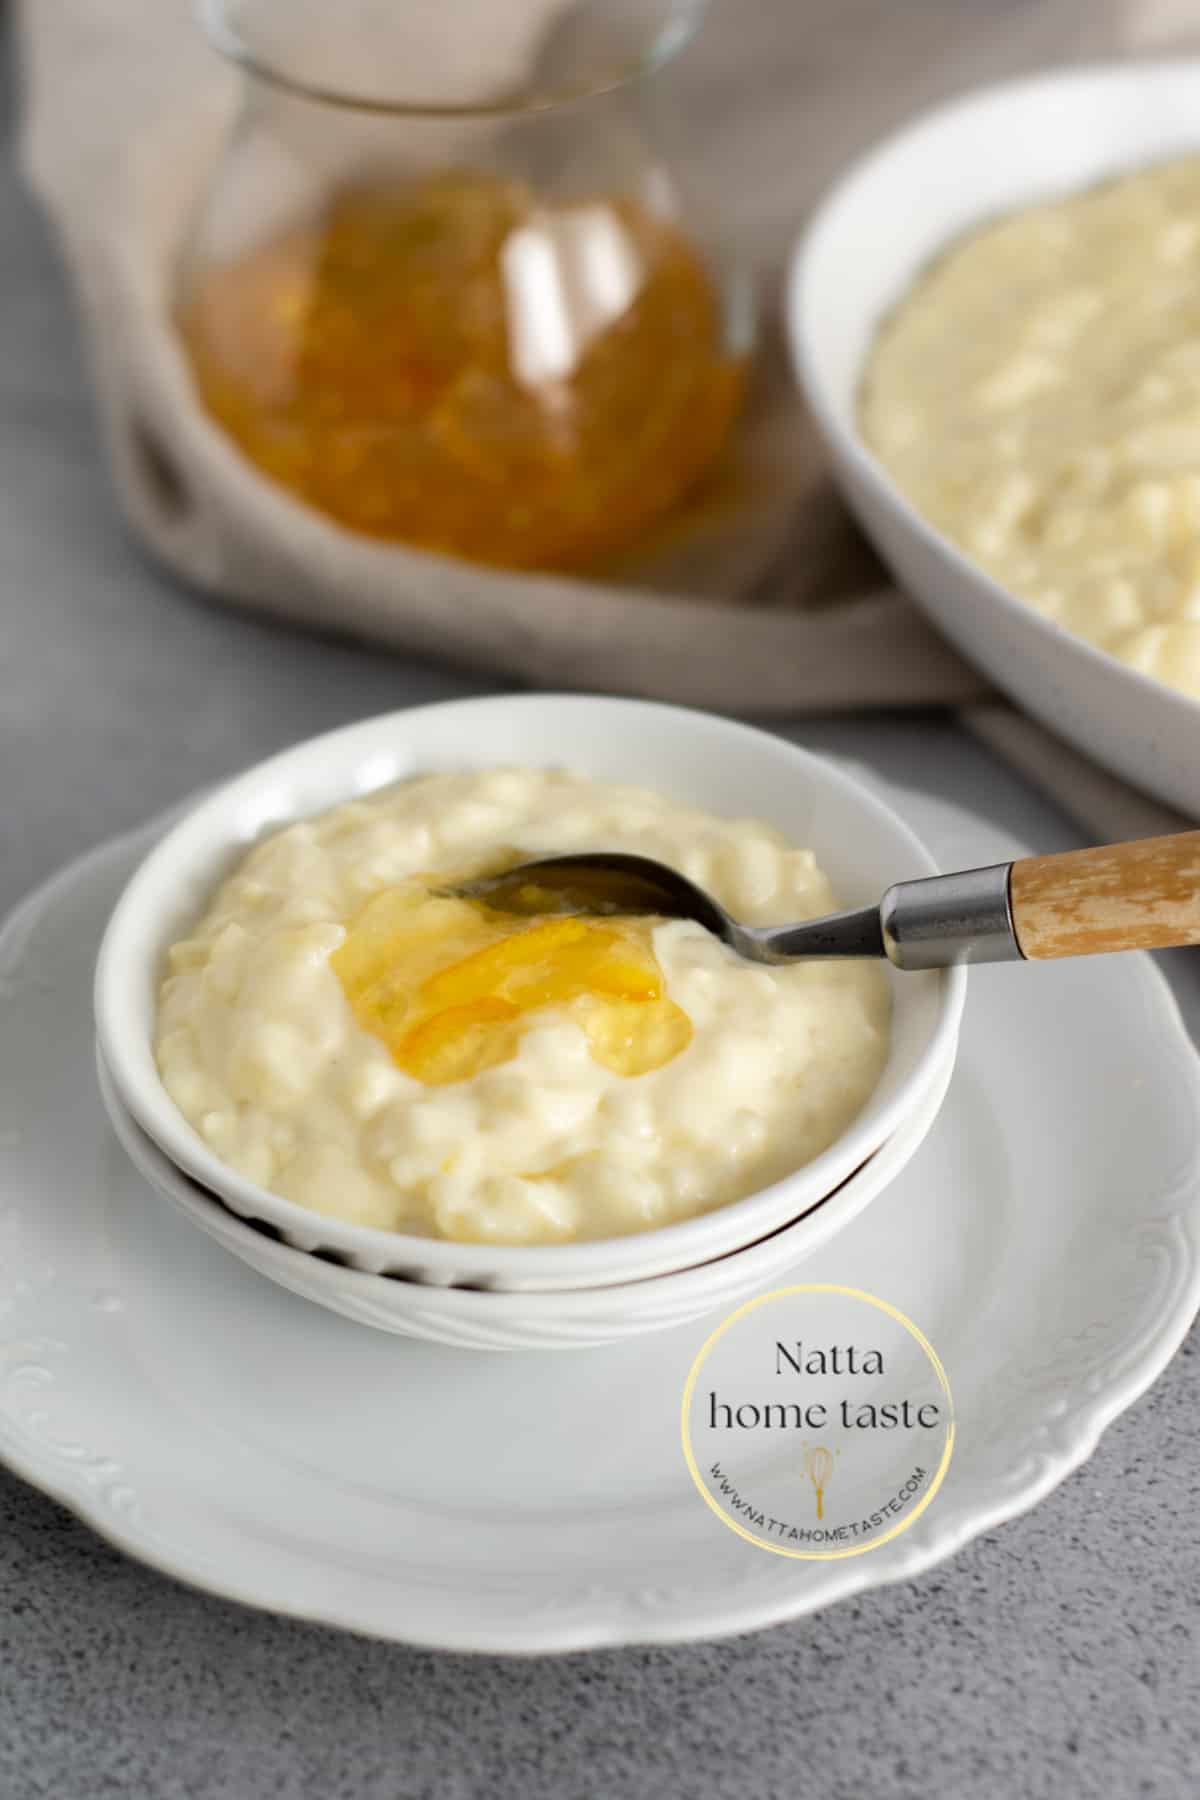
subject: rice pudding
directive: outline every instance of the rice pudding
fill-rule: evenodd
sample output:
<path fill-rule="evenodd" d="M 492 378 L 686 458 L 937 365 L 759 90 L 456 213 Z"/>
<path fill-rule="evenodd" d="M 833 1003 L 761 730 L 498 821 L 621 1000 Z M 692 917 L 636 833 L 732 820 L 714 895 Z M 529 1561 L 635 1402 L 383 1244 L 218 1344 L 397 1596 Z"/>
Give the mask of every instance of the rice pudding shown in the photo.
<path fill-rule="evenodd" d="M 1200 156 L 1154 166 L 988 224 L 953 246 L 923 274 L 878 333 L 867 368 L 860 408 L 863 437 L 916 508 L 979 566 L 1039 612 L 1158 681 L 1200 699 Z"/>
<path fill-rule="evenodd" d="M 256 845 L 223 884 L 192 933 L 168 952 L 155 1044 L 159 1070 L 175 1104 L 215 1153 L 246 1178 L 319 1213 L 386 1230 L 472 1242 L 550 1244 L 622 1235 L 684 1220 L 763 1188 L 816 1157 L 848 1127 L 871 1093 L 888 1054 L 889 994 L 883 968 L 870 962 L 811 961 L 772 969 L 746 963 L 693 922 L 574 917 L 532 909 L 518 917 L 448 893 L 454 882 L 532 856 L 590 849 L 648 853 L 676 866 L 750 924 L 798 920 L 836 909 L 838 901 L 812 855 L 763 822 L 712 817 L 653 792 L 556 771 L 515 769 L 423 776 L 286 827 Z"/>

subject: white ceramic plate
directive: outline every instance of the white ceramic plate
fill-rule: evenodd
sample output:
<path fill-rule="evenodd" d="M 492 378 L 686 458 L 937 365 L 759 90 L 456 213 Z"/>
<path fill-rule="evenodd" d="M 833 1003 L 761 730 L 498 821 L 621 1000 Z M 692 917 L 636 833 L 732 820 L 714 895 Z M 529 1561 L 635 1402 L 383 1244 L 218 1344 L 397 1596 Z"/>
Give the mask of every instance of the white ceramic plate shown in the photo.
<path fill-rule="evenodd" d="M 856 1284 L 899 1306 L 926 1331 L 950 1374 L 958 1422 L 957 1450 L 942 1490 L 909 1531 L 870 1554 L 836 1562 L 789 1562 L 746 1544 L 717 1521 L 691 1485 L 678 1440 L 684 1376 L 711 1325 L 701 1321 L 633 1343 L 559 1356 L 490 1357 L 409 1342 L 355 1326 L 263 1280 L 181 1219 L 136 1176 L 109 1131 L 95 1091 L 88 981 L 97 939 L 115 895 L 151 832 L 102 848 L 33 896 L 0 933 L 0 1237 L 0 1456 L 133 1554 L 186 1579 L 252 1604 L 432 1647 L 527 1652 L 724 1635 L 793 1617 L 865 1587 L 914 1574 L 1038 1499 L 1088 1456 L 1104 1426 L 1137 1396 L 1174 1352 L 1200 1299 L 1200 1065 L 1158 972 L 1142 957 L 973 971 L 958 1066 L 945 1108 L 925 1145 L 887 1194 L 804 1266 L 803 1279 Z M 892 796 L 947 867 L 1024 853 L 994 830 L 927 798 Z"/>
<path fill-rule="evenodd" d="M 900 581 L 950 639 L 1034 715 L 1103 764 L 1190 815 L 1200 812 L 1200 702 L 1153 680 L 1037 613 L 972 564 L 915 511 L 860 440 L 856 390 L 878 324 L 932 257 L 965 231 L 1001 213 L 1083 188 L 1123 170 L 1200 148 L 1200 60 L 1160 64 L 1135 63 L 1062 72 L 983 90 L 922 116 L 867 155 L 838 183 L 818 210 L 792 262 L 787 312 L 794 359 L 846 499 Z"/>

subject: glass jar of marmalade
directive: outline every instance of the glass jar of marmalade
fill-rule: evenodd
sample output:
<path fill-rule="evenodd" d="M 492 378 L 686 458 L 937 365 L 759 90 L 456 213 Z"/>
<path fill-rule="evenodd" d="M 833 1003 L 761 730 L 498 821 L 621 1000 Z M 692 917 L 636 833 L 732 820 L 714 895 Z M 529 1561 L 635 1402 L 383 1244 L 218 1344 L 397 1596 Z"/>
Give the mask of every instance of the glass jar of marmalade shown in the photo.
<path fill-rule="evenodd" d="M 202 404 L 258 469 L 350 530 L 484 563 L 523 568 L 578 568 L 628 548 L 697 486 L 723 447 L 738 408 L 753 325 L 746 279 L 699 224 L 661 147 L 668 127 L 657 73 L 692 32 L 701 0 L 439 0 L 345 0 L 207 0 L 209 34 L 245 73 L 241 111 L 184 249 L 176 302 L 177 325 Z"/>

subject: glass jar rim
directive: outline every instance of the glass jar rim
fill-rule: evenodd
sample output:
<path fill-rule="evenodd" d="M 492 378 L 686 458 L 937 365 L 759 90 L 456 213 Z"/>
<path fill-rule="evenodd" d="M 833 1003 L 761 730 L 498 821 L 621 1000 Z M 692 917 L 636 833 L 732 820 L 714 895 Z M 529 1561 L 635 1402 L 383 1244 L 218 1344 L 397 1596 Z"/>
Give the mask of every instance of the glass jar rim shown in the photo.
<path fill-rule="evenodd" d="M 662 22 L 640 51 L 617 63 L 602 74 L 479 101 L 429 100 L 368 94 L 341 85 L 308 78 L 288 69 L 277 59 L 263 52 L 232 17 L 232 0 L 195 0 L 197 17 L 211 46 L 246 74 L 293 97 L 332 108 L 379 116 L 462 120 L 511 117 L 548 112 L 616 92 L 658 71 L 686 45 L 696 30 L 710 0 L 669 0 Z"/>

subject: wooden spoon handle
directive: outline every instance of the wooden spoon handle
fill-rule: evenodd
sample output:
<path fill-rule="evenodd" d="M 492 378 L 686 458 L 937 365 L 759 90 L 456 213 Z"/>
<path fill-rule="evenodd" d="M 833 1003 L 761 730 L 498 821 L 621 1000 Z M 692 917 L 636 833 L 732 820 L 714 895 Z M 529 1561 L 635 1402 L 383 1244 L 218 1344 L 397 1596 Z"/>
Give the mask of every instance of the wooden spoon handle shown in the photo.
<path fill-rule="evenodd" d="M 1012 864 L 1010 890 L 1013 926 L 1023 954 L 1034 960 L 1140 948 L 1155 948 L 1200 943 L 1200 830 L 1021 860 Z"/>

